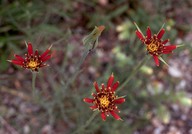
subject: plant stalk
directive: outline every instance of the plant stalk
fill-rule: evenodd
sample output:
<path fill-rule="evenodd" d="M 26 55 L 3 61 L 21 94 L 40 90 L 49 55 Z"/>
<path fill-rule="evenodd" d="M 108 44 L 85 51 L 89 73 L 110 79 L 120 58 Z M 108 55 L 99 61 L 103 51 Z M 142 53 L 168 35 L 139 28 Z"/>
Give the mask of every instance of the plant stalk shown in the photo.
<path fill-rule="evenodd" d="M 36 79 L 37 73 L 33 72 L 32 73 L 32 96 L 35 101 L 36 99 L 36 88 L 35 87 L 36 83 Z"/>
<path fill-rule="evenodd" d="M 82 133 L 80 132 L 83 130 L 90 125 L 90 124 L 94 119 L 96 116 L 96 114 L 97 116 L 99 112 L 97 111 L 98 112 L 94 112 L 91 116 L 86 122 L 86 123 L 74 132 L 72 134 Z"/>
<path fill-rule="evenodd" d="M 117 92 L 126 86 L 127 83 L 131 80 L 134 75 L 136 75 L 136 74 L 145 63 L 146 63 L 150 56 L 145 56 L 142 60 L 135 68 L 131 73 L 121 85 L 116 91 Z"/>

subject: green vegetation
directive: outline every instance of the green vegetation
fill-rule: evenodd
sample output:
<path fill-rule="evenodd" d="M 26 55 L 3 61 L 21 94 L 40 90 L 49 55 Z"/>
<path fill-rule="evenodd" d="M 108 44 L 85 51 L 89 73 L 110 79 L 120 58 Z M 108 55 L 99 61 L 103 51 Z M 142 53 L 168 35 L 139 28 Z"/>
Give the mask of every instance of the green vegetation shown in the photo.
<path fill-rule="evenodd" d="M 157 124 L 164 125 L 174 125 L 178 118 L 185 125 L 177 126 L 178 131 L 182 133 L 188 133 L 192 127 L 190 123 L 192 121 L 190 109 L 192 105 L 191 94 L 191 65 L 192 47 L 190 34 L 192 29 L 188 14 L 179 16 L 177 10 L 189 10 L 188 4 L 189 0 L 179 2 L 174 4 L 174 0 L 170 0 L 170 2 L 162 1 L 141 2 L 138 0 L 120 0 L 116 1 L 104 0 L 55 0 L 54 2 L 49 0 L 35 0 L 31 1 L 25 0 L 2 0 L 0 3 L 0 107 L 0 133 L 29 133 L 33 134 L 42 133 L 70 134 L 85 125 L 94 112 L 90 110 L 88 105 L 83 102 L 83 98 L 87 97 L 91 97 L 91 93 L 95 91 L 93 83 L 95 81 L 106 84 L 108 78 L 112 72 L 115 76 L 115 81 L 119 81 L 121 85 L 131 74 L 144 57 L 148 56 L 148 61 L 134 74 L 126 85 L 118 92 L 118 96 L 125 96 L 126 102 L 118 106 L 121 112 L 119 114 L 123 121 L 118 121 L 110 116 L 105 122 L 101 119 L 99 114 L 84 128 L 77 132 L 81 134 L 119 134 L 124 133 L 131 134 L 135 132 L 152 133 L 159 127 Z M 147 55 L 145 48 L 135 34 L 136 28 L 132 22 L 136 22 L 144 33 L 149 25 L 153 33 L 157 33 L 163 24 L 166 32 L 162 39 L 169 38 L 171 44 L 179 45 L 184 44 L 184 47 L 179 48 L 172 54 L 162 57 L 169 63 L 170 67 L 161 62 L 159 67 L 155 66 L 153 59 Z M 49 67 L 42 68 L 37 75 L 36 82 L 36 96 L 35 101 L 32 95 L 32 75 L 30 71 L 15 66 L 6 61 L 12 59 L 15 53 L 21 55 L 27 53 L 25 41 L 31 41 L 34 48 L 43 52 L 52 44 L 52 58 L 48 61 Z M 83 39 L 95 28 L 95 26 L 105 25 L 105 29 L 97 40 L 98 46 L 93 50 L 89 52 L 83 44 Z M 161 131 L 166 133 L 170 131 L 169 128 L 165 128 Z M 183 114 L 187 119 L 183 120 L 182 117 Z M 13 129 L 6 129 L 7 126 Z"/>

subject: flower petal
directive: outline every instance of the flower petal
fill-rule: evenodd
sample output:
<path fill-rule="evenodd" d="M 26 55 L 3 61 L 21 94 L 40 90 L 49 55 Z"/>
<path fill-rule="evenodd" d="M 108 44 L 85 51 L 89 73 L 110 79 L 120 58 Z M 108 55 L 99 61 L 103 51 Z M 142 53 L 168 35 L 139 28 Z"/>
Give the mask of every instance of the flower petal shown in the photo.
<path fill-rule="evenodd" d="M 117 120 L 122 120 L 119 115 L 114 112 L 115 111 L 110 111 L 111 115 Z"/>
<path fill-rule="evenodd" d="M 20 56 L 15 54 L 14 57 L 19 61 L 23 62 L 25 60 Z"/>
<path fill-rule="evenodd" d="M 118 81 L 116 82 L 115 82 L 112 88 L 112 91 L 115 91 L 119 85 L 119 81 Z"/>
<path fill-rule="evenodd" d="M 114 75 L 112 73 L 108 80 L 107 87 L 108 88 L 112 86 L 114 79 Z"/>
<path fill-rule="evenodd" d="M 148 40 L 149 39 L 151 38 L 151 32 L 150 27 L 148 27 L 146 32 Z"/>
<path fill-rule="evenodd" d="M 35 52 L 35 56 L 39 56 L 38 51 L 37 49 Z M 41 58 L 42 58 L 42 57 L 41 56 Z"/>
<path fill-rule="evenodd" d="M 103 119 L 104 122 L 106 120 L 106 116 L 104 112 L 102 112 L 101 114 L 101 118 Z"/>
<path fill-rule="evenodd" d="M 96 81 L 93 83 L 93 84 L 96 90 L 96 92 L 100 92 L 100 90 Z"/>
<path fill-rule="evenodd" d="M 169 54 L 173 52 L 171 51 L 164 51 L 161 53 L 165 54 Z"/>
<path fill-rule="evenodd" d="M 157 55 L 153 55 L 153 56 L 156 66 L 159 66 L 159 60 Z"/>
<path fill-rule="evenodd" d="M 45 57 L 41 58 L 41 61 L 44 62 L 50 59 L 51 58 L 51 54 L 49 55 L 48 55 Z"/>
<path fill-rule="evenodd" d="M 31 43 L 29 41 L 28 44 L 28 54 L 31 55 L 33 54 L 33 48 Z"/>
<path fill-rule="evenodd" d="M 88 107 L 93 110 L 97 109 L 98 107 L 95 105 Z"/>
<path fill-rule="evenodd" d="M 105 86 L 102 82 L 101 87 L 102 85 L 102 90 L 105 90 Z"/>
<path fill-rule="evenodd" d="M 94 101 L 94 99 L 86 98 L 84 98 L 83 101 L 89 103 L 93 103 Z"/>
<path fill-rule="evenodd" d="M 47 49 L 44 53 L 39 56 L 42 58 L 44 58 L 46 55 L 47 57 L 47 55 L 50 51 L 50 49 Z"/>
<path fill-rule="evenodd" d="M 135 31 L 137 32 L 135 32 L 138 38 L 142 41 L 144 40 L 144 38 L 142 34 L 137 30 Z"/>
<path fill-rule="evenodd" d="M 165 40 L 161 43 L 163 44 L 167 44 L 165 43 L 169 42 L 169 39 Z"/>
<path fill-rule="evenodd" d="M 115 100 L 114 101 L 115 104 L 120 104 L 126 101 L 125 100 L 124 98 L 119 98 Z"/>
<path fill-rule="evenodd" d="M 161 29 L 157 36 L 158 39 L 161 39 L 165 32 L 165 29 Z"/>
<path fill-rule="evenodd" d="M 164 46 L 164 50 L 168 51 L 172 51 L 172 50 L 176 49 L 176 45 L 172 45 L 168 46 Z"/>
<path fill-rule="evenodd" d="M 18 65 L 22 66 L 23 64 L 23 62 L 16 60 L 11 60 L 12 63 Z"/>

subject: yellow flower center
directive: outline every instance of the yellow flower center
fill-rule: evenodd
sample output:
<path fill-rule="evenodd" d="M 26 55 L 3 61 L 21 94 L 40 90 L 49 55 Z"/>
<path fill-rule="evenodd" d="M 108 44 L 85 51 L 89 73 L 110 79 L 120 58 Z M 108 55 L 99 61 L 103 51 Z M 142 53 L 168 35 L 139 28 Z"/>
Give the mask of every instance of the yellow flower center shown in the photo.
<path fill-rule="evenodd" d="M 150 52 L 154 52 L 158 50 L 159 46 L 156 44 L 152 42 L 153 43 L 151 43 L 148 45 L 147 46 L 148 51 Z"/>
<path fill-rule="evenodd" d="M 150 40 L 146 40 L 145 44 L 147 48 L 148 53 L 152 55 L 158 55 L 162 54 L 164 45 L 161 40 L 159 40 L 156 36 L 155 34 Z"/>
<path fill-rule="evenodd" d="M 28 64 L 29 67 L 33 69 L 34 68 L 35 68 L 40 64 L 36 61 L 31 60 Z"/>
<path fill-rule="evenodd" d="M 106 97 L 108 96 L 104 96 L 100 98 L 99 97 L 100 105 L 103 107 L 108 107 L 108 106 L 110 102 L 108 98 Z"/>

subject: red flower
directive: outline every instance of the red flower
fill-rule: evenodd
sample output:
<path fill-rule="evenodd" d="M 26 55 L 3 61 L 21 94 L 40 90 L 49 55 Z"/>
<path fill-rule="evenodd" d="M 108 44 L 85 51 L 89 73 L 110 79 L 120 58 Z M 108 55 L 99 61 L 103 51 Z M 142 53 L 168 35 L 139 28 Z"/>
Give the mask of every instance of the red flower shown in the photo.
<path fill-rule="evenodd" d="M 105 122 L 106 118 L 106 114 L 108 117 L 109 113 L 117 120 L 121 120 L 121 119 L 117 113 L 118 112 L 120 112 L 117 107 L 116 104 L 120 104 L 126 101 L 125 100 L 125 99 L 121 97 L 119 97 L 115 95 L 115 91 L 117 88 L 119 84 L 119 82 L 118 81 L 113 84 L 114 78 L 113 74 L 109 77 L 108 82 L 106 88 L 104 84 L 102 84 L 100 89 L 97 83 L 98 82 L 94 82 L 94 84 L 93 84 L 95 88 L 97 93 L 92 93 L 93 99 L 89 98 L 84 98 L 84 102 L 91 103 L 93 103 L 93 105 L 89 107 L 94 110 L 99 110 L 101 113 L 101 117 Z"/>
<path fill-rule="evenodd" d="M 159 66 L 159 56 L 161 56 L 163 54 L 167 54 L 172 53 L 173 50 L 177 48 L 176 45 L 172 45 L 166 46 L 165 45 L 168 41 L 169 43 L 169 39 L 163 41 L 162 39 L 161 39 L 165 32 L 165 29 L 162 28 L 157 35 L 155 34 L 152 36 L 150 27 L 148 27 L 146 32 L 147 36 L 144 36 L 140 30 L 136 30 L 136 34 L 138 37 L 146 46 L 148 53 L 152 55 L 157 66 Z"/>
<path fill-rule="evenodd" d="M 16 65 L 18 65 L 26 69 L 31 69 L 33 71 L 37 71 L 38 73 L 38 69 L 42 67 L 47 66 L 47 64 L 43 63 L 51 58 L 51 54 L 49 54 L 50 50 L 52 46 L 49 47 L 43 54 L 39 55 L 38 50 L 35 51 L 35 53 L 33 53 L 33 48 L 31 43 L 29 41 L 27 45 L 26 43 L 26 45 L 28 49 L 28 53 L 26 55 L 25 53 L 25 58 L 24 58 L 20 56 L 15 54 L 14 57 L 16 58 L 12 60 L 7 60 L 10 62 Z"/>

